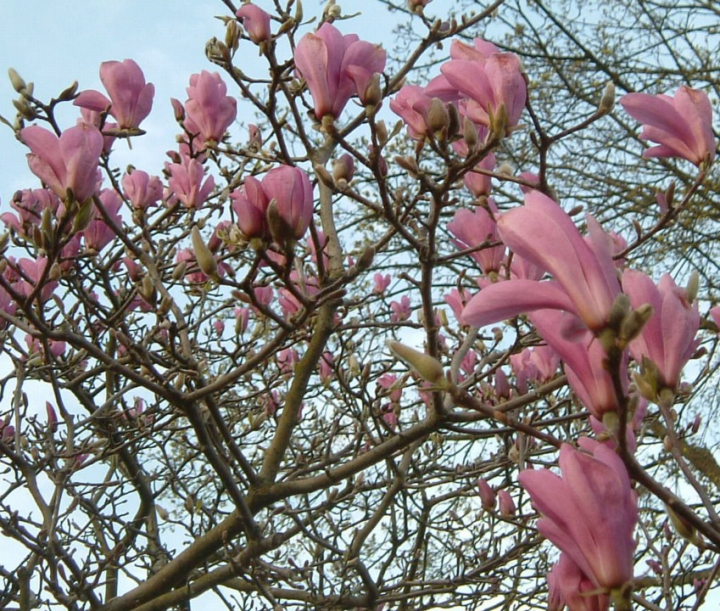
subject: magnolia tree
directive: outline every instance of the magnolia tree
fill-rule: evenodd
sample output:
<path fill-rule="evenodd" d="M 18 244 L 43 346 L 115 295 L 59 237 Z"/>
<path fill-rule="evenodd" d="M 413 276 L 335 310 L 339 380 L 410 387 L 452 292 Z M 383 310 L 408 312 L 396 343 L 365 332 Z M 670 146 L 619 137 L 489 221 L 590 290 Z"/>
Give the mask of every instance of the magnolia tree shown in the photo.
<path fill-rule="evenodd" d="M 0 523 L 3 539 L 1 607 L 130 610 L 189 609 L 194 599 L 205 608 L 308 609 L 697 609 L 711 602 L 720 562 L 719 467 L 701 416 L 713 407 L 693 400 L 693 391 L 712 374 L 717 311 L 712 308 L 711 275 L 688 274 L 670 258 L 664 274 L 642 265 L 660 239 L 696 218 L 692 205 L 711 179 L 717 144 L 709 95 L 691 79 L 618 98 L 612 81 L 585 112 L 567 111 L 562 123 L 550 114 L 540 74 L 491 36 L 490 22 L 506 8 L 501 0 L 457 18 L 433 17 L 429 0 L 390 5 L 407 12 L 406 51 L 389 58 L 384 48 L 353 33 L 354 23 L 331 1 L 321 15 L 305 14 L 299 2 L 236 5 L 226 0 L 223 32 L 206 47 L 215 68 L 190 75 L 185 99 L 156 101 L 151 79 L 133 59 L 104 62 L 99 69 L 105 92 L 70 87 L 48 102 L 34 97 L 32 85 L 10 69 L 18 116 L 5 121 L 28 150 L 28 165 L 39 181 L 14 194 L 4 209 L 0 268 L 0 338 L 7 368 L 0 384 Z M 612 146 L 613 165 L 565 167 L 563 176 L 611 172 L 620 184 L 654 173 L 656 196 L 635 219 L 630 206 L 608 221 L 607 209 L 582 209 L 593 195 L 560 197 L 570 182 L 554 182 L 553 152 L 577 149 L 620 122 L 633 128 Z M 118 169 L 112 151 L 146 135 L 142 123 L 150 113 L 174 112 L 179 134 L 163 165 Z M 267 67 L 254 74 L 242 62 L 256 47 Z M 75 107 L 73 122 L 61 123 L 59 107 Z"/>

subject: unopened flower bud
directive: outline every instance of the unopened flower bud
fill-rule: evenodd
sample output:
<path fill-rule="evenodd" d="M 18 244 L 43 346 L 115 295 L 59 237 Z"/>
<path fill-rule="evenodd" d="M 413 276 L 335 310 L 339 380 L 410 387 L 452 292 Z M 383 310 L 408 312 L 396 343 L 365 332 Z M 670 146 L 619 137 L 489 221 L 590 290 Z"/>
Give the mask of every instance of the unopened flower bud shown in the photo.
<path fill-rule="evenodd" d="M 15 69 L 9 67 L 8 73 L 11 84 L 14 90 L 18 93 L 23 93 L 27 87 L 26 83 Z"/>
<path fill-rule="evenodd" d="M 604 114 L 611 112 L 614 109 L 616 92 L 614 83 L 608 82 L 605 88 L 599 104 L 599 111 Z"/>
<path fill-rule="evenodd" d="M 622 322 L 620 330 L 620 336 L 624 341 L 629 342 L 639 336 L 643 328 L 651 317 L 654 311 L 650 304 L 644 304 L 635 310 L 631 311 Z"/>
<path fill-rule="evenodd" d="M 382 90 L 380 82 L 380 73 L 375 73 L 371 78 L 361 98 L 362 102 L 368 107 L 374 108 L 382 101 Z"/>
<path fill-rule="evenodd" d="M 375 123 L 376 128 L 377 138 L 380 145 L 383 146 L 387 143 L 388 139 L 388 133 L 386 125 L 384 121 L 380 120 Z"/>
<path fill-rule="evenodd" d="M 492 511 L 496 505 L 496 494 L 485 478 L 478 478 L 477 483 L 478 491 L 483 509 L 487 511 Z"/>
<path fill-rule="evenodd" d="M 332 177 L 336 186 L 343 191 L 354 175 L 354 160 L 351 155 L 346 153 L 334 161 L 332 171 Z"/>
<path fill-rule="evenodd" d="M 75 98 L 76 96 L 79 85 L 78 81 L 74 81 L 71 85 L 62 91 L 58 96 L 58 101 L 69 101 Z"/>
<path fill-rule="evenodd" d="M 699 274 L 697 270 L 695 270 L 691 273 L 686 290 L 687 298 L 689 303 L 692 304 L 697 297 L 699 290 Z"/>
<path fill-rule="evenodd" d="M 477 127 L 471 120 L 464 116 L 463 123 L 463 137 L 468 148 L 471 153 L 474 152 L 478 144 L 478 134 Z"/>
<path fill-rule="evenodd" d="M 444 129 L 447 137 L 447 129 L 449 125 L 449 114 L 446 105 L 438 98 L 433 98 L 430 105 L 427 115 L 427 125 L 430 131 L 436 136 L 441 137 L 441 133 Z"/>
<path fill-rule="evenodd" d="M 431 383 L 440 386 L 446 385 L 446 381 L 441 363 L 433 357 L 409 347 L 397 341 L 388 341 L 387 346 L 394 356 L 403 361 L 419 374 L 422 378 Z"/>
<path fill-rule="evenodd" d="M 204 242 L 197 226 L 193 226 L 191 233 L 191 237 L 196 259 L 199 266 L 202 272 L 209 277 L 213 277 L 217 275 L 217 262 L 211 251 Z"/>
<path fill-rule="evenodd" d="M 503 517 L 507 517 L 507 518 L 515 516 L 516 512 L 516 508 L 513 500 L 510 494 L 505 490 L 499 490 L 497 494 L 499 505 L 500 513 Z"/>
<path fill-rule="evenodd" d="M 685 519 L 681 517 L 670 507 L 666 504 L 665 508 L 675 530 L 678 534 L 686 540 L 694 544 L 698 544 L 698 539 L 696 529 Z"/>

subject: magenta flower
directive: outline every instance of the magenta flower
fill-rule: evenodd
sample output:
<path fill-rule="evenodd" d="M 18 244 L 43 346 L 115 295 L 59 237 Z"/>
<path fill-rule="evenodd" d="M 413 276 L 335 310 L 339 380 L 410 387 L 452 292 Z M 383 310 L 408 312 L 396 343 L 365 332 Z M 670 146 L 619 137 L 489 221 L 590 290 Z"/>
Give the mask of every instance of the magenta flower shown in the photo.
<path fill-rule="evenodd" d="M 132 173 L 123 175 L 122 184 L 125 195 L 130 201 L 132 205 L 135 209 L 141 210 L 154 205 L 162 198 L 163 192 L 163 186 L 160 180 L 157 176 L 150 176 L 148 173 L 141 170 L 134 170 Z"/>
<path fill-rule="evenodd" d="M 138 128 L 139 124 L 150 114 L 154 95 L 154 86 L 146 83 L 144 75 L 137 63 L 132 60 L 128 59 L 121 62 L 117 61 L 102 62 L 100 69 L 100 78 L 110 97 L 109 100 L 98 91 L 90 90 L 82 92 L 74 101 L 74 105 L 98 112 L 102 112 L 109 108 L 109 113 L 117 120 L 119 129 L 127 129 Z"/>
<path fill-rule="evenodd" d="M 194 208 L 199 209 L 215 187 L 214 179 L 211 175 L 203 182 L 205 170 L 201 163 L 191 158 L 184 158 L 182 164 L 165 164 L 170 174 L 168 184 L 170 189 L 177 198 L 181 202 L 188 208 Z"/>
<path fill-rule="evenodd" d="M 516 512 L 515 504 L 510 494 L 505 490 L 499 490 L 497 493 L 497 497 L 499 506 L 500 514 L 504 517 L 508 518 L 514 516 Z"/>
<path fill-rule="evenodd" d="M 227 87 L 218 73 L 203 70 L 200 74 L 193 74 L 190 78 L 190 86 L 186 89 L 189 97 L 185 104 L 186 119 L 183 124 L 189 133 L 199 137 L 200 143 L 194 142 L 196 150 L 202 150 L 204 142 L 211 141 L 220 142 L 228 128 L 236 118 L 237 111 L 235 99 L 227 95 Z"/>
<path fill-rule="evenodd" d="M 549 589 L 549 611 L 561 611 L 567 607 L 570 611 L 608 611 L 610 606 L 610 598 L 606 593 L 596 593 L 597 588 L 592 582 L 579 568 L 568 555 L 563 553 L 558 563 L 553 566 L 547 577 Z"/>
<path fill-rule="evenodd" d="M 390 103 L 390 107 L 393 112 L 402 118 L 408 129 L 409 136 L 414 139 L 423 139 L 427 134 L 429 130 L 428 123 L 428 114 L 433 98 L 427 95 L 424 88 L 416 85 L 404 85 Z"/>
<path fill-rule="evenodd" d="M 643 157 L 676 157 L 686 159 L 699 167 L 706 159 L 710 164 L 715 159 L 716 144 L 712 126 L 712 109 L 707 95 L 702 91 L 683 86 L 677 90 L 674 96 L 633 93 L 624 96 L 620 103 L 628 114 L 644 124 L 640 137 L 660 144 L 643 152 Z"/>
<path fill-rule="evenodd" d="M 307 84 L 313 99 L 316 118 L 319 120 L 328 114 L 337 119 L 351 97 L 357 94 L 363 101 L 368 84 L 375 73 L 383 73 L 386 61 L 386 53 L 381 47 L 361 40 L 354 34 L 344 36 L 331 23 L 325 23 L 313 34 L 307 34 L 299 41 L 294 54 L 296 68 Z"/>
<path fill-rule="evenodd" d="M 374 287 L 373 292 L 378 295 L 383 295 L 387 289 L 391 285 L 392 278 L 390 274 L 386 274 L 376 273 L 373 278 L 374 283 Z"/>
<path fill-rule="evenodd" d="M 475 169 L 470 169 L 463 177 L 464 184 L 473 195 L 477 198 L 490 195 L 492 188 L 492 178 L 485 174 L 475 171 Z M 495 168 L 496 164 L 496 159 L 494 153 L 489 153 L 474 167 L 478 169 L 492 172 Z"/>
<path fill-rule="evenodd" d="M 116 235 L 109 225 L 106 223 L 102 214 L 98 211 L 94 209 L 94 218 L 82 232 L 86 247 L 92 251 L 99 252 L 113 240 Z M 111 189 L 106 189 L 101 192 L 99 198 L 107 216 L 109 216 L 119 228 L 122 228 L 122 221 L 119 214 L 119 211 L 122 205 L 122 200 L 118 193 Z"/>
<path fill-rule="evenodd" d="M 617 411 L 620 407 L 619 400 L 615 391 L 612 376 L 604 365 L 607 355 L 599 340 L 586 330 L 571 340 L 565 337 L 570 334 L 569 329 L 576 321 L 573 316 L 554 310 L 541 310 L 530 315 L 530 319 L 540 335 L 562 360 L 569 384 L 580 400 L 592 415 L 601 420 L 604 413 Z M 622 356 L 621 374 L 627 370 L 627 353 Z M 622 379 L 623 389 L 627 394 L 629 380 L 624 374 Z"/>
<path fill-rule="evenodd" d="M 458 97 L 468 99 L 465 115 L 476 124 L 490 126 L 490 115 L 497 115 L 500 106 L 504 106 L 508 116 L 508 127 L 516 126 L 524 108 L 527 96 L 527 90 L 519 58 L 514 53 L 500 53 L 494 45 L 479 40 L 473 49 L 466 45 L 453 47 L 454 58 L 441 67 L 442 74 L 450 85 L 458 91 Z"/>
<path fill-rule="evenodd" d="M 275 200 L 280 217 L 287 223 L 295 240 L 303 237 L 311 222 L 313 213 L 313 190 L 308 175 L 302 170 L 296 167 L 282 165 L 269 171 L 262 180 L 262 189 L 269 200 Z"/>
<path fill-rule="evenodd" d="M 250 3 L 242 5 L 237 11 L 236 15 L 241 22 L 251 41 L 258 45 L 262 42 L 271 40 L 270 19 L 270 15 L 260 8 Z"/>
<path fill-rule="evenodd" d="M 237 215 L 239 228 L 248 239 L 257 238 L 269 238 L 269 229 L 267 223 L 267 211 L 269 199 L 262 189 L 262 182 L 249 175 L 245 180 L 243 187 L 240 191 L 234 191 L 229 194 L 232 201 L 232 208 Z"/>
<path fill-rule="evenodd" d="M 456 237 L 455 244 L 460 249 L 478 248 L 482 245 L 486 245 L 482 249 L 474 251 L 469 255 L 478 263 L 485 274 L 499 271 L 504 257 L 505 248 L 502 244 L 489 247 L 487 245 L 499 242 L 496 221 L 484 207 L 476 206 L 473 211 L 462 209 L 458 210 L 447 227 L 451 234 Z M 494 206 L 492 200 L 488 200 L 492 210 Z"/>
<path fill-rule="evenodd" d="M 634 359 L 641 365 L 644 358 L 650 359 L 656 366 L 663 379 L 657 380 L 659 388 L 665 387 L 676 390 L 679 383 L 682 369 L 697 348 L 700 342 L 696 337 L 700 321 L 697 301 L 690 303 L 686 291 L 676 285 L 674 281 L 668 274 L 664 274 L 657 287 L 650 277 L 641 272 L 633 270 L 625 270 L 622 281 L 624 292 L 628 295 L 633 309 L 649 303 L 653 309 L 653 314 L 643 328 L 640 335 L 630 343 L 630 351 Z"/>
<path fill-rule="evenodd" d="M 496 505 L 496 494 L 486 479 L 480 477 L 477 481 L 478 492 L 481 502 L 482 507 L 487 511 L 493 511 Z"/>
<path fill-rule="evenodd" d="M 95 127 L 85 124 L 80 124 L 64 131 L 59 138 L 51 132 L 36 125 L 21 130 L 21 137 L 32 153 L 27 155 L 29 168 L 37 176 L 59 197 L 64 201 L 69 188 L 77 200 L 82 202 L 96 192 L 98 184 L 98 170 L 99 158 L 103 148 L 103 137 Z"/>
<path fill-rule="evenodd" d="M 579 442 L 585 452 L 579 451 L 567 444 L 562 445 L 559 461 L 562 477 L 546 469 L 522 471 L 519 476 L 520 482 L 530 495 L 534 505 L 543 516 L 538 523 L 538 530 L 574 562 L 582 573 L 598 588 L 609 590 L 621 587 L 633 578 L 633 553 L 635 546 L 633 534 L 638 518 L 637 499 L 623 462 L 617 454 L 602 444 L 582 437 Z"/>
<path fill-rule="evenodd" d="M 606 325 L 610 310 L 620 290 L 612 257 L 611 241 L 594 219 L 588 215 L 589 242 L 584 239 L 571 219 L 556 202 L 539 192 L 533 191 L 525 195 L 525 204 L 502 215 L 497 222 L 498 233 L 503 242 L 517 254 L 528 262 L 551 273 L 556 281 L 539 281 L 516 279 L 496 283 L 486 287 L 470 301 L 463 314 L 464 323 L 479 327 L 523 313 L 545 308 L 565 310 L 574 313 L 595 333 Z"/>

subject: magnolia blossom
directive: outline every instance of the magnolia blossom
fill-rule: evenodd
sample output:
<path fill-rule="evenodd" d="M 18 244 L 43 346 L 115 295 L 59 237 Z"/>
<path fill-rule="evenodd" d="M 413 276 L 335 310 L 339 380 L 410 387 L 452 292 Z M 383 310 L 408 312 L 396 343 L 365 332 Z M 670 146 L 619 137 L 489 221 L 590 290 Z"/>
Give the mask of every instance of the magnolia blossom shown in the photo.
<path fill-rule="evenodd" d="M 497 229 L 499 236 L 509 248 L 532 264 L 551 273 L 555 281 L 538 281 L 518 279 L 495 283 L 484 288 L 470 302 L 463 312 L 464 323 L 479 327 L 523 313 L 545 308 L 557 309 L 575 313 L 592 332 L 598 332 L 606 325 L 611 308 L 620 290 L 612 257 L 611 242 L 594 218 L 588 216 L 589 240 L 584 239 L 572 220 L 555 201 L 536 190 L 525 195 L 525 205 L 503 214 L 498 220 Z"/>
<path fill-rule="evenodd" d="M 462 59 L 452 59 L 441 67 L 442 75 L 447 79 L 448 83 L 458 91 L 458 97 L 467 99 L 464 115 L 478 125 L 491 126 L 491 116 L 497 116 L 501 106 L 505 108 L 507 115 L 507 127 L 516 126 L 524 108 L 527 96 L 527 90 L 519 57 L 512 53 L 502 53 L 496 49 L 482 47 L 472 58 Z"/>
<path fill-rule="evenodd" d="M 677 286 L 674 281 L 668 274 L 664 274 L 657 286 L 645 273 L 634 270 L 625 270 L 622 281 L 624 292 L 629 296 L 632 308 L 637 308 L 648 303 L 653 309 L 653 314 L 644 326 L 639 336 L 630 343 L 630 352 L 639 364 L 646 358 L 653 362 L 662 378 L 656 381 L 659 387 L 667 387 L 675 391 L 679 383 L 681 372 L 684 366 L 698 347 L 700 340 L 696 338 L 700 321 L 697 301 L 691 304 L 686 291 Z"/>
<path fill-rule="evenodd" d="M 610 599 L 608 595 L 602 592 L 598 593 L 596 587 L 590 579 L 585 575 L 568 555 L 563 553 L 558 563 L 553 566 L 547 577 L 549 589 L 549 611 L 562 611 L 566 606 L 569 611 L 609 611 Z"/>
<path fill-rule="evenodd" d="M 200 208 L 212 191 L 215 185 L 213 176 L 211 175 L 203 181 L 205 170 L 201 163 L 192 158 L 184 158 L 182 163 L 176 164 L 166 164 L 166 168 L 171 176 L 168 182 L 169 188 L 177 198 L 181 202 L 188 208 Z"/>
<path fill-rule="evenodd" d="M 130 201 L 134 208 L 141 210 L 154 205 L 162 198 L 163 192 L 163 186 L 160 180 L 157 176 L 150 176 L 148 173 L 141 170 L 135 170 L 131 173 L 123 175 L 122 184 L 125 195 Z"/>
<path fill-rule="evenodd" d="M 363 100 L 368 86 L 374 74 L 383 73 L 386 61 L 386 52 L 379 46 L 360 40 L 356 34 L 343 35 L 331 24 L 326 22 L 313 34 L 306 34 L 297 44 L 294 55 L 296 68 L 307 84 L 313 98 L 315 114 L 318 120 L 327 115 L 338 118 L 351 97 L 356 94 Z"/>
<path fill-rule="evenodd" d="M 592 415 L 601 420 L 606 412 L 616 412 L 620 407 L 620 399 L 617 395 L 611 374 L 605 365 L 607 354 L 599 340 L 586 330 L 576 333 L 572 340 L 567 339 L 568 331 L 576 322 L 573 316 L 554 310 L 541 310 L 530 315 L 530 319 L 540 335 L 562 360 L 569 384 L 580 400 Z M 621 382 L 624 393 L 627 394 L 629 382 L 627 375 L 627 353 L 623 353 L 621 363 Z"/>
<path fill-rule="evenodd" d="M 706 160 L 712 163 L 716 152 L 716 143 L 712 127 L 712 108 L 707 93 L 682 85 L 673 96 L 632 93 L 624 96 L 620 102 L 627 113 L 644 125 L 640 137 L 658 143 L 658 146 L 652 147 L 644 151 L 643 157 L 676 157 L 685 159 L 698 166 Z"/>
<path fill-rule="evenodd" d="M 447 227 L 456 239 L 455 244 L 462 249 L 477 249 L 469 255 L 480 265 L 485 274 L 499 271 L 503 260 L 505 248 L 502 244 L 493 246 L 489 245 L 499 242 L 497 230 L 497 223 L 488 210 L 480 206 L 476 206 L 472 211 L 465 209 L 458 210 Z M 491 211 L 498 212 L 492 200 L 487 200 Z"/>
<path fill-rule="evenodd" d="M 206 141 L 220 142 L 228 128 L 235 119 L 237 111 L 235 99 L 227 95 L 227 87 L 218 73 L 203 70 L 200 74 L 193 74 L 190 78 L 190 84 L 187 90 L 189 98 L 185 104 L 185 117 L 184 126 L 190 134 L 199 136 L 201 143 L 193 143 L 201 151 Z"/>
<path fill-rule="evenodd" d="M 149 114 L 151 110 L 155 91 L 153 84 L 146 84 L 144 74 L 136 62 L 130 59 L 122 61 L 109 61 L 101 63 L 100 78 L 110 98 L 110 100 L 98 91 L 90 90 L 82 92 L 74 101 L 75 105 L 96 112 L 103 112 L 109 108 L 109 113 L 117 120 L 119 129 L 136 129 Z"/>
<path fill-rule="evenodd" d="M 78 201 L 83 201 L 94 194 L 97 190 L 99 157 L 103 149 L 103 137 L 95 127 L 82 123 L 65 130 L 59 138 L 53 133 L 37 125 L 30 126 L 21 131 L 22 141 L 33 151 L 27 155 L 29 168 L 37 176 L 59 197 L 64 200 L 69 189 Z"/>
<path fill-rule="evenodd" d="M 94 218 L 82 232 L 86 247 L 92 251 L 98 252 L 106 246 L 114 239 L 116 235 L 112 228 L 107 224 L 103 215 L 98 211 L 96 205 L 94 213 Z M 116 226 L 122 228 L 122 222 L 119 212 L 122 205 L 122 200 L 119 194 L 114 190 L 110 189 L 106 189 L 101 192 L 99 198 L 100 202 L 103 207 L 105 215 L 113 221 Z"/>
<path fill-rule="evenodd" d="M 614 451 L 602 444 L 582 437 L 579 442 L 584 451 L 580 451 L 565 443 L 561 448 L 559 462 L 562 477 L 547 469 L 527 470 L 519 474 L 520 482 L 530 495 L 534 505 L 543 516 L 538 523 L 538 530 L 572 560 L 595 587 L 610 590 L 621 587 L 633 578 L 633 555 L 635 544 L 633 533 L 638 519 L 637 498 L 622 460 Z"/>
<path fill-rule="evenodd" d="M 241 6 L 236 12 L 238 19 L 242 21 L 243 27 L 252 41 L 256 44 L 267 41 L 271 39 L 270 20 L 270 15 L 260 8 L 250 3 Z"/>

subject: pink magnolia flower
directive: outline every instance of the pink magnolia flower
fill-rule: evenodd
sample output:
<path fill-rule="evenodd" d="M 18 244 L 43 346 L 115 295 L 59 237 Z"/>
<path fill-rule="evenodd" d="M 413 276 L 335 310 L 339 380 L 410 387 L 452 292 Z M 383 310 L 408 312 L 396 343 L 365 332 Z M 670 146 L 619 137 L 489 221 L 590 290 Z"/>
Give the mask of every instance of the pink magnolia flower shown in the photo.
<path fill-rule="evenodd" d="M 292 236 L 296 239 L 302 238 L 306 232 L 312 219 L 313 211 L 313 190 L 308 175 L 299 168 L 286 165 L 282 165 L 269 171 L 262 180 L 262 189 L 269 200 L 275 200 L 279 214 L 291 230 Z"/>
<path fill-rule="evenodd" d="M 306 173 L 299 168 L 283 165 L 269 171 L 261 181 L 251 176 L 247 177 L 241 191 L 230 193 L 233 209 L 237 215 L 240 229 L 246 237 L 267 239 L 271 236 L 267 216 L 270 203 L 274 199 L 279 216 L 286 223 L 294 239 L 301 239 L 306 232 L 312 219 L 313 209 L 312 185 Z"/>
<path fill-rule="evenodd" d="M 13 284 L 13 289 L 25 297 L 28 297 L 35 292 L 37 286 L 40 285 L 41 289 L 39 293 L 41 301 L 47 301 L 51 296 L 58 284 L 56 281 L 48 281 L 45 271 L 48 265 L 49 261 L 44 255 L 34 260 L 26 258 L 20 259 L 17 263 L 17 269 L 19 280 Z"/>
<path fill-rule="evenodd" d="M 195 150 L 203 150 L 205 142 L 210 141 L 220 142 L 228 128 L 236 118 L 237 111 L 235 99 L 227 95 L 227 87 L 218 73 L 203 70 L 200 74 L 193 74 L 190 78 L 190 86 L 186 89 L 189 97 L 185 104 L 186 118 L 184 122 L 185 127 L 190 134 L 198 136 L 201 142 L 194 142 Z"/>
<path fill-rule="evenodd" d="M 267 210 L 269 203 L 269 199 L 262 188 L 262 182 L 251 176 L 247 176 L 241 190 L 231 192 L 232 208 L 237 215 L 239 228 L 247 238 L 269 238 L 269 229 L 267 223 Z"/>
<path fill-rule="evenodd" d="M 252 41 L 256 44 L 271 40 L 270 19 L 270 15 L 260 8 L 250 3 L 242 5 L 235 14 L 242 23 L 243 27 Z"/>
<path fill-rule="evenodd" d="M 320 359 L 319 372 L 321 381 L 326 387 L 330 382 L 334 375 L 334 358 L 333 354 L 329 352 L 325 352 Z"/>
<path fill-rule="evenodd" d="M 116 234 L 106 222 L 103 216 L 94 206 L 94 218 L 82 232 L 86 247 L 92 251 L 99 252 L 115 238 Z M 122 204 L 122 200 L 118 193 L 111 189 L 106 189 L 101 192 L 99 198 L 108 217 L 110 217 L 119 228 L 122 228 L 122 220 L 119 213 Z"/>
<path fill-rule="evenodd" d="M 386 274 L 376 273 L 373 278 L 374 284 L 373 292 L 378 295 L 383 295 L 386 290 L 390 286 L 392 279 L 390 274 Z"/>
<path fill-rule="evenodd" d="M 32 152 L 27 155 L 29 168 L 38 177 L 59 197 L 64 201 L 69 188 L 78 201 L 83 201 L 95 193 L 98 185 L 98 172 L 99 158 L 103 148 L 103 137 L 95 127 L 85 124 L 80 124 L 64 131 L 59 138 L 51 132 L 37 125 L 30 126 L 21 131 L 21 137 Z"/>
<path fill-rule="evenodd" d="M 617 454 L 602 444 L 582 437 L 579 442 L 585 452 L 579 451 L 567 444 L 562 445 L 559 461 L 562 477 L 546 469 L 522 471 L 518 480 L 528 492 L 536 508 L 544 517 L 538 521 L 538 530 L 574 562 L 582 573 L 598 588 L 609 590 L 621 587 L 633 578 L 633 553 L 635 546 L 633 534 L 638 518 L 637 499 L 623 462 Z"/>
<path fill-rule="evenodd" d="M 49 209 L 54 217 L 60 205 L 60 200 L 53 192 L 46 189 L 26 189 L 15 193 L 10 205 L 18 214 L 7 212 L 0 215 L 0 219 L 9 227 L 11 227 L 20 234 L 31 238 L 35 228 L 39 226 L 45 209 Z"/>
<path fill-rule="evenodd" d="M 644 124 L 640 137 L 660 144 L 643 151 L 643 157 L 676 157 L 686 159 L 699 167 L 706 159 L 712 164 L 716 151 L 716 144 L 712 126 L 712 109 L 706 93 L 682 85 L 673 96 L 632 93 L 624 96 L 620 103 L 628 114 Z"/>
<path fill-rule="evenodd" d="M 585 407 L 598 419 L 602 421 L 604 413 L 617 411 L 620 406 L 611 375 L 604 365 L 608 355 L 599 341 L 588 330 L 572 340 L 566 338 L 566 330 L 573 322 L 571 316 L 554 310 L 541 310 L 530 315 L 530 319 L 540 335 L 564 362 L 564 367 L 570 386 Z M 629 382 L 626 375 L 627 354 L 625 353 L 622 358 L 621 371 L 623 388 L 626 394 Z"/>
<path fill-rule="evenodd" d="M 668 274 L 664 274 L 657 286 L 648 275 L 635 270 L 625 270 L 622 280 L 624 292 L 628 295 L 633 309 L 649 303 L 653 309 L 653 314 L 643 328 L 639 336 L 630 343 L 630 351 L 637 363 L 642 364 L 644 358 L 650 359 L 657 367 L 663 379 L 657 381 L 660 388 L 665 387 L 675 390 L 679 383 L 682 369 L 697 348 L 700 342 L 696 337 L 700 321 L 697 301 L 690 303 L 686 291 L 676 285 L 674 281 Z"/>
<path fill-rule="evenodd" d="M 464 184 L 473 195 L 477 198 L 484 196 L 488 196 L 491 192 L 492 188 L 492 178 L 485 174 L 475 171 L 475 169 L 470 169 L 463 177 Z M 496 159 L 494 153 L 489 153 L 474 168 L 487 171 L 494 171 L 496 164 Z"/>
<path fill-rule="evenodd" d="M 570 611 L 608 611 L 610 607 L 610 597 L 604 593 L 598 593 L 596 587 L 567 554 L 561 553 L 559 562 L 555 564 L 547 576 L 549 591 L 549 611 L 561 611 L 567 607 Z"/>
<path fill-rule="evenodd" d="M 403 295 L 399 301 L 393 301 L 389 304 L 392 310 L 391 319 L 392 322 L 398 322 L 409 319 L 412 312 L 411 303 L 409 298 L 407 295 Z"/>
<path fill-rule="evenodd" d="M 235 323 L 235 330 L 238 335 L 243 334 L 247 329 L 250 313 L 250 309 L 243 307 L 234 307 Z"/>
<path fill-rule="evenodd" d="M 316 118 L 320 120 L 327 115 L 338 118 L 350 98 L 357 94 L 363 100 L 368 85 L 374 74 L 383 72 L 386 61 L 386 53 L 381 47 L 361 40 L 354 34 L 344 36 L 331 23 L 325 23 L 313 34 L 307 34 L 299 41 L 294 54 L 296 68 L 307 84 L 313 99 Z"/>
<path fill-rule="evenodd" d="M 203 181 L 205 169 L 200 162 L 192 158 L 184 158 L 180 164 L 166 164 L 166 168 L 171 175 L 167 185 L 177 198 L 181 202 L 188 208 L 200 208 L 213 190 L 215 185 L 213 176 L 211 175 Z"/>
<path fill-rule="evenodd" d="M 455 244 L 462 249 L 474 248 L 499 242 L 496 222 L 487 209 L 477 205 L 473 211 L 462 209 L 458 210 L 446 228 L 456 237 Z M 497 246 L 487 247 L 477 250 L 470 255 L 480 266 L 485 274 L 499 271 L 503 260 L 505 247 L 501 244 Z M 498 212 L 491 199 L 487 201 L 493 211 Z"/>
<path fill-rule="evenodd" d="M 397 403 L 401 400 L 402 394 L 402 386 L 398 383 L 397 376 L 385 373 L 377 379 L 378 388 L 378 394 L 382 394 L 384 396 L 388 396 L 391 402 Z M 381 393 L 380 388 L 384 389 L 385 393 Z"/>
<path fill-rule="evenodd" d="M 486 479 L 480 477 L 477 481 L 478 493 L 483 508 L 487 511 L 492 511 L 496 505 L 496 494 Z"/>
<path fill-rule="evenodd" d="M 500 107 L 504 106 L 508 116 L 508 127 L 516 126 L 524 108 L 527 95 L 527 90 L 519 58 L 513 53 L 502 53 L 492 44 L 479 40 L 473 49 L 466 45 L 453 47 L 454 57 L 441 67 L 442 74 L 450 85 L 458 91 L 458 97 L 468 99 L 464 114 L 476 124 L 490 126 L 490 115 L 496 115 Z"/>
<path fill-rule="evenodd" d="M 390 107 L 393 112 L 402 118 L 408 129 L 409 136 L 414 139 L 423 139 L 429 130 L 428 121 L 428 114 L 433 98 L 426 93 L 425 88 L 415 85 L 404 85 L 397 94 L 390 102 Z"/>
<path fill-rule="evenodd" d="M 122 179 L 122 184 L 125 195 L 130 201 L 132 205 L 135 209 L 141 210 L 154 205 L 162 198 L 163 192 L 163 186 L 160 180 L 157 176 L 150 176 L 148 173 L 141 170 L 134 170 L 131 174 L 126 173 Z"/>
<path fill-rule="evenodd" d="M 102 112 L 109 108 L 109 113 L 117 120 L 119 129 L 128 129 L 137 128 L 140 124 L 150 113 L 154 95 L 154 86 L 146 83 L 144 75 L 137 63 L 132 60 L 128 59 L 121 62 L 117 61 L 109 61 L 101 63 L 100 72 L 100 78 L 110 97 L 110 100 L 98 91 L 90 90 L 82 92 L 74 101 L 74 105 L 97 112 Z"/>
<path fill-rule="evenodd" d="M 516 508 L 513 500 L 510 494 L 505 490 L 499 490 L 497 493 L 497 497 L 499 505 L 500 513 L 504 517 L 513 517 L 516 512 Z"/>
<path fill-rule="evenodd" d="M 464 322 L 479 327 L 523 313 L 545 308 L 559 309 L 574 313 L 594 332 L 598 332 L 606 325 L 610 310 L 620 290 L 611 251 L 611 243 L 595 219 L 588 215 L 589 242 L 584 239 L 571 219 L 556 202 L 539 192 L 533 191 L 525 195 L 525 204 L 502 215 L 497 222 L 498 233 L 503 242 L 516 253 L 532 264 L 551 273 L 556 281 L 538 281 L 518 279 L 495 283 L 484 288 L 470 302 L 463 312 Z"/>

